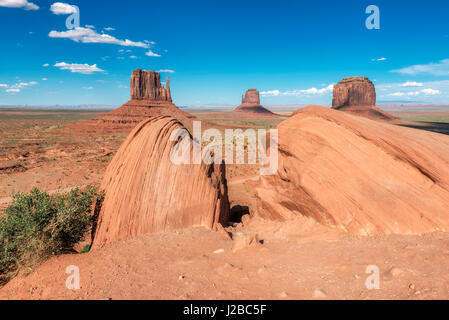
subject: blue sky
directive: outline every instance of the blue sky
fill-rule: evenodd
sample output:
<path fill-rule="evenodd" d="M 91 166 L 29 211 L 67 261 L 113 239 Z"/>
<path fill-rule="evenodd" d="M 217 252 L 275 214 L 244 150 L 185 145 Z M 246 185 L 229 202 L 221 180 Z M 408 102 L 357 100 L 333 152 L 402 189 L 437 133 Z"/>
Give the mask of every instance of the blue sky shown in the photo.
<path fill-rule="evenodd" d="M 173 98 L 176 105 L 201 105 L 238 104 L 245 90 L 254 87 L 263 92 L 262 99 L 263 104 L 294 104 L 311 103 L 330 104 L 333 85 L 346 76 L 366 76 L 375 82 L 379 101 L 449 103 L 449 2 L 440 0 L 414 1 L 354 0 L 338 1 L 255 1 L 249 0 L 165 1 L 141 0 L 129 1 L 83 0 L 58 3 L 44 0 L 0 0 L 0 24 L 2 31 L 0 58 L 0 104 L 56 105 L 103 104 L 120 105 L 129 99 L 129 81 L 132 70 L 139 68 L 150 70 L 163 70 L 162 77 L 170 76 Z M 380 8 L 380 30 L 368 30 L 365 25 L 367 6 L 374 4 Z M 80 9 L 80 28 L 68 30 L 65 23 L 73 4 Z"/>

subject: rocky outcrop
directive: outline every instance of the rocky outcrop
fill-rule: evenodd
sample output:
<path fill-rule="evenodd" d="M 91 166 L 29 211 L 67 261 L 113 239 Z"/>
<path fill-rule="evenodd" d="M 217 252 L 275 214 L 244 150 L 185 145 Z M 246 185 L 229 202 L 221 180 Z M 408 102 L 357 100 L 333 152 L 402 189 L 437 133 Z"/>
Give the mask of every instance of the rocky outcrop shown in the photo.
<path fill-rule="evenodd" d="M 219 223 L 227 223 L 229 215 L 229 205 L 224 164 L 178 164 L 171 161 L 170 155 L 176 146 L 182 149 L 190 146 L 190 151 L 183 154 L 183 159 L 192 161 L 193 149 L 191 139 L 176 140 L 170 137 L 175 131 L 184 129 L 183 125 L 173 117 L 159 116 L 143 121 L 132 131 L 120 148 L 108 167 L 100 188 L 105 194 L 103 202 L 97 206 L 98 222 L 94 232 L 94 246 L 144 234 L 163 232 L 194 226 L 213 228 Z"/>
<path fill-rule="evenodd" d="M 248 90 L 247 91 L 243 97 L 242 95 L 242 104 L 237 107 L 234 111 L 239 112 L 243 112 L 255 114 L 263 115 L 271 117 L 278 117 L 278 116 L 267 109 L 260 105 L 260 101 L 259 90 L 253 88 Z"/>
<path fill-rule="evenodd" d="M 296 111 L 292 117 L 279 125 L 279 167 L 276 175 L 262 177 L 257 190 L 257 214 L 269 219 L 287 220 L 296 215 L 307 216 L 327 226 L 332 226 L 353 234 L 362 235 L 387 234 L 417 234 L 438 231 L 449 231 L 449 136 L 397 126 L 387 123 L 358 117 L 342 112 L 318 106 L 313 106 Z"/>
<path fill-rule="evenodd" d="M 390 121 L 395 119 L 395 118 L 382 110 L 376 107 L 376 93 L 374 84 L 366 77 L 348 77 L 350 78 L 345 78 L 336 85 L 333 90 L 333 95 L 332 108 L 373 119 L 384 120 Z"/>
<path fill-rule="evenodd" d="M 131 100 L 146 100 L 163 101 L 172 102 L 171 95 L 169 85 L 169 79 L 167 76 L 166 89 L 161 85 L 160 74 L 154 71 L 146 71 L 139 69 L 137 69 L 132 72 L 130 88 L 131 88 Z"/>

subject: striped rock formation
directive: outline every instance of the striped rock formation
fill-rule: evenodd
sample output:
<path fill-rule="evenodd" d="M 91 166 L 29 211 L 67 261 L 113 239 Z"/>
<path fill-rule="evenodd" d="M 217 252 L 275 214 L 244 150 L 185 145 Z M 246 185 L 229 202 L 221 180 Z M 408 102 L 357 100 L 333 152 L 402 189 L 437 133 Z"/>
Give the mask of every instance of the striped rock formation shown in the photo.
<path fill-rule="evenodd" d="M 352 234 L 363 235 L 388 234 L 418 234 L 436 231 L 449 231 L 449 136 L 425 131 L 401 127 L 384 122 L 367 119 L 319 106 L 311 106 L 295 112 L 293 116 L 279 125 L 279 167 L 276 175 L 262 177 L 257 190 L 258 201 L 257 208 L 258 214 L 268 219 L 287 220 L 293 216 L 298 215 L 309 217 L 325 225 L 335 227 Z"/>
<path fill-rule="evenodd" d="M 193 153 L 192 142 L 185 139 L 179 140 L 173 139 L 172 135 L 185 127 L 173 117 L 161 116 L 142 121 L 129 135 L 109 165 L 100 188 L 105 194 L 103 202 L 97 204 L 98 223 L 94 229 L 94 247 L 121 239 L 152 233 L 164 232 L 194 226 L 213 228 L 219 223 L 225 224 L 229 216 L 229 205 L 224 163 L 220 165 L 212 164 L 176 164 L 171 161 L 170 154 L 175 147 L 191 147 L 189 152 L 184 153 L 184 159 L 191 158 Z M 189 138 L 189 133 L 184 131 Z"/>

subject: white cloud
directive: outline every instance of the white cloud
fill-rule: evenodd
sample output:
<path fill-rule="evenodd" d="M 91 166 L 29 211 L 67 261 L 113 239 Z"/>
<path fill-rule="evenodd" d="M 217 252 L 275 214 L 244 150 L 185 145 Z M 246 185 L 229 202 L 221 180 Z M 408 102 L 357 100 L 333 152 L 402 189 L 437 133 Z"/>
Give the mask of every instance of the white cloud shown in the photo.
<path fill-rule="evenodd" d="M 90 90 L 95 89 L 91 86 L 87 86 L 89 87 L 82 87 L 82 89 L 86 90 Z"/>
<path fill-rule="evenodd" d="M 382 58 L 375 59 L 371 59 L 371 61 L 384 61 L 388 59 L 384 57 L 380 57 Z"/>
<path fill-rule="evenodd" d="M 308 95 L 312 95 L 323 94 L 327 93 L 332 92 L 333 88 L 333 85 L 330 85 L 326 87 L 321 89 L 318 89 L 314 87 L 307 89 L 302 89 L 286 91 L 282 92 L 278 90 L 265 91 L 261 93 L 262 95 L 273 96 L 291 96 Z"/>
<path fill-rule="evenodd" d="M 159 73 L 175 73 L 175 72 L 174 70 L 166 69 L 163 69 L 161 70 L 156 71 Z"/>
<path fill-rule="evenodd" d="M 418 65 L 414 65 L 400 69 L 390 71 L 406 75 L 429 74 L 437 76 L 445 76 L 449 75 L 449 59 L 444 59 L 437 63 L 433 63 Z"/>
<path fill-rule="evenodd" d="M 107 34 L 100 34 L 93 30 L 88 28 L 79 27 L 74 29 L 60 32 L 56 31 L 52 31 L 49 33 L 49 37 L 54 38 L 63 38 L 70 39 L 76 42 L 89 43 L 98 43 L 113 44 L 123 46 L 139 47 L 144 48 L 149 48 L 149 44 L 142 42 L 134 42 L 127 39 L 125 40 L 121 40 Z"/>
<path fill-rule="evenodd" d="M 109 31 L 113 31 L 116 29 L 112 27 L 106 27 L 102 30 Z"/>
<path fill-rule="evenodd" d="M 278 90 L 273 90 L 269 91 L 262 91 L 260 94 L 264 96 L 278 96 L 280 95 L 280 91 Z"/>
<path fill-rule="evenodd" d="M 155 57 L 161 57 L 161 55 L 155 53 L 150 50 L 144 54 L 148 55 L 146 56 Z"/>
<path fill-rule="evenodd" d="M 137 59 L 137 56 L 131 55 L 133 56 L 130 56 L 131 59 Z"/>
<path fill-rule="evenodd" d="M 51 5 L 50 9 L 54 14 L 59 15 L 68 15 L 77 12 L 77 8 L 72 5 L 66 3 L 56 2 Z"/>
<path fill-rule="evenodd" d="M 32 81 L 30 82 L 19 82 L 13 86 L 16 86 L 14 87 L 22 88 L 32 86 L 38 84 L 36 81 Z"/>
<path fill-rule="evenodd" d="M 436 95 L 441 93 L 439 92 L 441 91 L 432 89 L 428 88 L 430 89 L 424 89 L 420 91 L 422 93 L 426 95 Z"/>
<path fill-rule="evenodd" d="M 421 83 L 410 81 L 408 81 L 403 84 L 401 84 L 401 87 L 422 87 L 423 85 L 423 83 Z"/>
<path fill-rule="evenodd" d="M 35 81 L 25 82 L 21 82 L 19 79 L 19 82 L 18 82 L 13 85 L 9 86 L 5 84 L 0 84 L 0 87 L 7 88 L 9 89 L 4 90 L 8 93 L 17 93 L 21 92 L 22 89 L 33 86 L 38 84 L 39 83 Z"/>
<path fill-rule="evenodd" d="M 84 64 L 70 64 L 64 62 L 58 63 L 57 63 L 53 66 L 59 68 L 62 70 L 69 70 L 73 73 L 88 74 L 92 74 L 96 72 L 101 72 L 105 71 L 99 68 L 98 68 L 96 64 L 92 65 Z"/>
<path fill-rule="evenodd" d="M 91 29 L 95 29 L 95 26 L 91 25 L 85 25 L 85 27 Z"/>
<path fill-rule="evenodd" d="M 45 78 L 42 78 L 42 81 L 47 81 L 49 79 Z"/>
<path fill-rule="evenodd" d="M 396 97 L 402 97 L 406 95 L 406 93 L 402 92 L 396 92 L 388 94 L 389 96 Z"/>
<path fill-rule="evenodd" d="M 50 64 L 46 63 L 42 66 L 44 67 L 48 67 L 49 65 Z"/>
<path fill-rule="evenodd" d="M 39 8 L 40 7 L 31 2 L 29 2 L 26 0 L 0 0 L 0 7 L 18 8 L 22 8 L 26 10 L 38 10 Z"/>
<path fill-rule="evenodd" d="M 319 89 L 318 89 L 314 87 L 307 89 L 296 90 L 286 91 L 282 92 L 278 90 L 265 91 L 261 92 L 262 95 L 269 96 L 290 96 L 311 95 L 322 95 L 330 93 L 334 92 L 333 91 L 334 86 L 335 85 L 331 84 L 323 88 Z"/>
<path fill-rule="evenodd" d="M 396 92 L 389 94 L 389 96 L 396 97 L 412 96 L 427 95 L 425 96 L 437 95 L 441 93 L 440 90 L 437 90 L 429 88 L 428 89 L 424 89 L 419 91 L 401 92 Z"/>

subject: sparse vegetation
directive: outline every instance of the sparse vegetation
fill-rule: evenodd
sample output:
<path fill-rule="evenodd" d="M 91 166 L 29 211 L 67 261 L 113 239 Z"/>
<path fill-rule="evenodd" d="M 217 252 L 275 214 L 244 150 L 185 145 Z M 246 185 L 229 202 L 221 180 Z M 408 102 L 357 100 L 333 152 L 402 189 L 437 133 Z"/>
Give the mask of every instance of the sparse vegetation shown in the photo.
<path fill-rule="evenodd" d="M 90 212 L 93 202 L 97 196 L 95 187 L 90 187 L 83 191 L 77 188 L 66 193 L 50 195 L 35 188 L 29 193 L 18 193 L 13 196 L 13 202 L 0 215 L 0 282 L 6 282 L 20 270 L 31 270 L 49 257 L 73 250 L 73 246 L 81 240 L 92 224 L 92 219 Z"/>
<path fill-rule="evenodd" d="M 81 254 L 89 252 L 91 247 L 90 245 L 85 245 L 79 253 Z"/>

